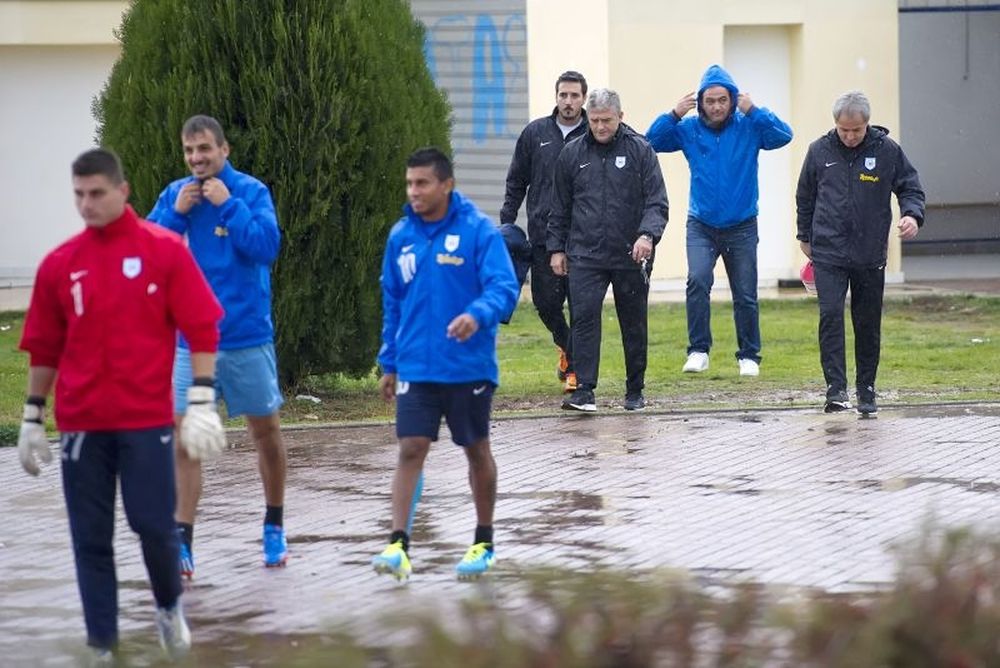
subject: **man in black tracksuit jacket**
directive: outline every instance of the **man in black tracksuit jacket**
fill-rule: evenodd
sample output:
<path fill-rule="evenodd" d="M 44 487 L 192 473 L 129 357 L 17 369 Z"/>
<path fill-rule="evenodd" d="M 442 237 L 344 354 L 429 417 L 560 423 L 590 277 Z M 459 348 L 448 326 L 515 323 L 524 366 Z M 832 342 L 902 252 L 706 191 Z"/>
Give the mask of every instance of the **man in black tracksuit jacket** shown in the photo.
<path fill-rule="evenodd" d="M 855 339 L 856 388 L 859 413 L 866 414 L 877 412 L 875 382 L 879 360 L 882 303 L 888 239 L 892 221 L 890 195 L 895 192 L 901 214 L 897 232 L 903 240 L 914 238 L 923 222 L 925 197 L 917 173 L 898 144 L 889 138 L 886 128 L 869 125 L 870 103 L 863 93 L 854 90 L 839 97 L 832 108 L 836 127 L 810 145 L 801 172 L 796 193 L 797 211 L 797 237 L 805 254 L 813 261 L 820 312 L 819 337 L 821 362 L 827 387 L 825 412 L 836 412 L 850 408 L 847 387 L 844 335 L 844 304 L 848 286 L 851 292 L 851 312 Z"/>
<path fill-rule="evenodd" d="M 613 286 L 614 299 L 624 347 L 627 379 L 625 409 L 638 411 L 646 405 L 642 394 L 647 356 L 647 300 L 654 246 L 660 239 L 668 219 L 668 201 L 663 177 L 654 151 L 646 139 L 623 123 L 619 96 L 613 90 L 601 89 L 590 92 L 587 103 L 588 133 L 566 145 L 556 161 L 552 204 L 547 230 L 547 245 L 554 274 L 568 275 L 575 366 L 579 387 L 563 404 L 563 408 L 591 412 L 597 410 L 593 392 L 597 385 L 600 353 L 602 305 L 609 283 Z"/>
<path fill-rule="evenodd" d="M 587 119 L 583 106 L 587 90 L 586 80 L 580 72 L 568 71 L 559 76 L 555 84 L 556 106 L 551 115 L 536 119 L 527 125 L 519 136 L 507 175 L 505 197 L 500 213 L 500 224 L 514 223 L 527 193 L 526 211 L 528 222 L 527 229 L 532 251 L 530 276 L 532 301 L 541 320 L 551 334 L 553 341 L 560 350 L 558 373 L 560 379 L 565 381 L 564 391 L 571 392 L 577 388 L 572 359 L 572 342 L 563 307 L 568 295 L 566 277 L 554 274 L 551 268 L 549 254 L 546 249 L 546 229 L 551 199 L 553 166 L 564 144 L 587 132 Z"/>

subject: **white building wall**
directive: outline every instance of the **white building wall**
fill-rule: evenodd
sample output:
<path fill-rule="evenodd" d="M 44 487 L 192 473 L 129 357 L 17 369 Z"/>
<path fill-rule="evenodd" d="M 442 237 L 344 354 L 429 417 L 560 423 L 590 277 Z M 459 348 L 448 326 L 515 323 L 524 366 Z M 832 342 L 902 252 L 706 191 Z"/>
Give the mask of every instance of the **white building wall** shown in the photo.
<path fill-rule="evenodd" d="M 0 201 L 4 202 L 0 232 L 0 276 L 18 282 L 31 279 L 41 258 L 58 243 L 80 230 L 82 225 L 74 206 L 69 165 L 78 154 L 94 145 L 96 125 L 91 113 L 92 99 L 101 89 L 118 54 L 118 46 L 9 46 L 0 46 L 0 182 Z"/>

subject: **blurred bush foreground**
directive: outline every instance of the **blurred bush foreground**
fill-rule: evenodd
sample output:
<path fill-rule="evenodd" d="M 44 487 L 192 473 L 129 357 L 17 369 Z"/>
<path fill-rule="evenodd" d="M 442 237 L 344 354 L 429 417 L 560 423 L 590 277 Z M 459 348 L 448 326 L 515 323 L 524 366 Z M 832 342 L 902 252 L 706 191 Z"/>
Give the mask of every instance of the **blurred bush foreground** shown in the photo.
<path fill-rule="evenodd" d="M 957 530 L 943 535 L 929 530 L 920 541 L 899 550 L 897 581 L 888 589 L 864 593 L 834 594 L 767 588 L 755 585 L 704 586 L 676 573 L 647 573 L 636 577 L 620 572 L 573 573 L 535 572 L 524 577 L 522 588 L 500 570 L 497 581 L 474 585 L 485 595 L 449 611 L 397 613 L 380 627 L 377 637 L 361 641 L 347 632 L 338 632 L 274 656 L 280 666 L 398 666 L 548 668 L 616 668 L 712 666 L 949 667 L 1000 666 L 1000 542 Z M 490 601 L 502 587 L 505 602 Z"/>

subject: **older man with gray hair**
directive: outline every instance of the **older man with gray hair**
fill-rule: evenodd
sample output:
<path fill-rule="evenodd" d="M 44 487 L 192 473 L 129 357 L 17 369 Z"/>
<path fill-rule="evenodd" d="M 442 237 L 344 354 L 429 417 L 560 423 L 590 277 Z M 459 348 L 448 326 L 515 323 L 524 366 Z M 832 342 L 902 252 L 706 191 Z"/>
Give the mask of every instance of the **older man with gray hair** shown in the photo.
<path fill-rule="evenodd" d="M 863 416 L 877 412 L 875 382 L 880 353 L 881 318 L 888 239 L 892 222 L 890 195 L 895 192 L 901 214 L 897 227 L 900 239 L 913 239 L 923 223 L 925 197 L 917 173 L 898 144 L 888 137 L 888 129 L 870 124 L 870 102 L 861 91 L 851 91 L 840 96 L 833 105 L 834 128 L 809 146 L 797 187 L 797 236 L 803 252 L 813 263 L 820 311 L 819 332 L 820 357 L 827 388 L 825 413 L 839 412 L 851 408 L 847 388 L 844 334 L 844 309 L 847 290 L 851 290 L 851 311 L 855 340 L 857 409 Z"/>
<path fill-rule="evenodd" d="M 655 246 L 662 236 L 668 217 L 668 203 L 665 185 L 656 155 L 644 137 L 622 122 L 623 115 L 619 94 L 606 88 L 590 92 L 586 105 L 589 132 L 565 145 L 555 165 L 553 198 L 547 229 L 547 249 L 551 254 L 551 266 L 555 275 L 568 276 L 575 370 L 577 375 L 577 390 L 562 403 L 563 409 L 596 412 L 595 394 L 600 358 L 602 305 L 608 288 L 611 284 L 623 342 L 627 378 L 624 406 L 626 410 L 641 410 L 646 406 L 643 394 L 647 354 L 647 296 Z"/>

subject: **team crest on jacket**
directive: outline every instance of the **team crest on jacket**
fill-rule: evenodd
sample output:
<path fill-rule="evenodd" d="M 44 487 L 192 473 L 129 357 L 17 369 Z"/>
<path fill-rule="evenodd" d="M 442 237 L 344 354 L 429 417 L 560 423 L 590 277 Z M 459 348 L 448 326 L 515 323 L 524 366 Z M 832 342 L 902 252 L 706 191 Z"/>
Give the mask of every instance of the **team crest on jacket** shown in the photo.
<path fill-rule="evenodd" d="M 458 249 L 460 242 L 460 235 L 454 234 L 449 234 L 445 236 L 444 246 L 446 251 L 450 253 L 454 252 Z"/>
<path fill-rule="evenodd" d="M 122 268 L 122 272 L 125 277 L 129 279 L 134 279 L 141 273 L 142 265 L 140 257 L 127 257 L 123 259 Z"/>
<path fill-rule="evenodd" d="M 876 165 L 876 157 L 866 157 L 864 163 L 865 169 L 870 171 L 875 169 Z"/>
<path fill-rule="evenodd" d="M 624 168 L 626 164 L 626 156 L 622 155 L 620 156 L 616 156 L 615 161 L 615 166 L 620 169 Z"/>

